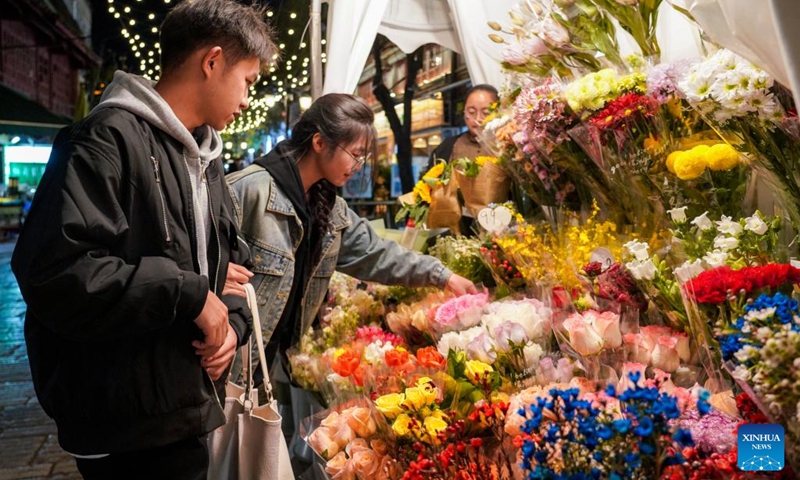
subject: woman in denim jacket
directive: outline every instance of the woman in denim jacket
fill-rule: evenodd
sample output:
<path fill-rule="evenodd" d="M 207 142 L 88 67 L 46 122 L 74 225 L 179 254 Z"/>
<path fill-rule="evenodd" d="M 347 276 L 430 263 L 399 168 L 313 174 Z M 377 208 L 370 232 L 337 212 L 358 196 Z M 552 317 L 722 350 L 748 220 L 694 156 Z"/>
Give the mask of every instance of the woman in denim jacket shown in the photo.
<path fill-rule="evenodd" d="M 351 95 L 329 94 L 318 99 L 301 117 L 293 129 L 290 139 L 280 143 L 270 152 L 245 169 L 231 174 L 228 179 L 244 239 L 251 247 L 254 277 L 250 280 L 256 289 L 263 332 L 269 341 L 267 356 L 272 361 L 276 353 L 283 355 L 311 325 L 325 299 L 331 275 L 336 270 L 360 279 L 389 285 L 436 286 L 459 294 L 476 291 L 472 282 L 449 271 L 436 258 L 417 254 L 376 235 L 367 221 L 353 212 L 335 192 L 369 159 L 375 144 L 374 113 L 362 99 Z"/>

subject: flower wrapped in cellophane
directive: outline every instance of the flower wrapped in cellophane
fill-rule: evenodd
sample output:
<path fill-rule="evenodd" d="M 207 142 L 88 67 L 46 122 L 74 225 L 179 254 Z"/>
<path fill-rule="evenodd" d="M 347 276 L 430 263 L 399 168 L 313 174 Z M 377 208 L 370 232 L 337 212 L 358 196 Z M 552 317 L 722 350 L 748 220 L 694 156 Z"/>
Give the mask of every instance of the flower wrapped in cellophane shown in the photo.
<path fill-rule="evenodd" d="M 738 150 L 746 154 L 751 164 L 774 189 L 773 193 L 796 224 L 800 219 L 800 175 L 796 166 L 800 157 L 800 127 L 790 95 L 765 72 L 732 52 L 724 49 L 716 52 L 704 61 L 693 66 L 680 83 L 681 90 L 691 105 L 695 107 L 726 141 Z"/>
<path fill-rule="evenodd" d="M 723 364 L 744 390 L 751 392 L 771 420 L 785 427 L 788 441 L 787 458 L 796 468 L 800 465 L 800 451 L 797 447 L 800 436 L 800 389 L 795 386 L 800 378 L 800 367 L 795 359 L 800 358 L 800 308 L 797 300 L 792 296 L 794 288 L 800 283 L 800 270 L 790 265 L 773 263 L 759 266 L 745 267 L 735 270 L 728 267 L 720 267 L 702 273 L 684 286 L 688 302 L 695 308 L 698 322 L 705 322 L 706 337 L 711 352 L 719 352 L 709 355 L 712 368 L 721 369 Z"/>
<path fill-rule="evenodd" d="M 291 347 L 287 352 L 292 380 L 306 390 L 317 391 L 323 388 L 325 373 L 321 368 L 321 359 L 325 352 L 354 338 L 359 327 L 380 322 L 385 312 L 384 302 L 388 292 L 387 287 L 374 284 L 367 284 L 359 280 L 337 272 L 331 278 L 327 301 L 321 312 L 319 325 L 304 332 L 298 344 Z"/>
<path fill-rule="evenodd" d="M 704 211 L 736 216 L 751 213 L 750 205 L 755 199 L 750 165 L 745 158 L 728 145 L 720 135 L 689 102 L 679 86 L 689 71 L 699 60 L 686 59 L 667 64 L 658 64 L 646 69 L 648 95 L 658 102 L 662 129 L 658 147 L 666 152 L 665 162 L 654 164 L 649 173 L 654 184 L 660 189 L 665 206 L 669 208 L 688 207 L 690 215 L 697 215 Z"/>
<path fill-rule="evenodd" d="M 800 466 L 800 364 L 797 360 L 800 356 L 800 304 L 792 296 L 779 292 L 770 294 L 764 293 L 745 305 L 742 312 L 732 323 L 715 327 L 715 336 L 719 343 L 723 361 L 734 378 L 743 385 L 746 391 L 752 391 L 767 415 L 773 422 L 782 424 L 786 430 L 787 458 L 795 467 Z M 796 271 L 793 281 L 798 282 Z"/>
<path fill-rule="evenodd" d="M 603 390 L 587 385 L 582 388 L 556 387 L 539 396 L 524 408 L 524 423 L 516 443 L 521 447 L 522 467 L 529 478 L 590 478 L 594 477 L 648 479 L 660 478 L 669 466 L 686 463 L 680 450 L 694 444 L 691 431 L 675 424 L 684 412 L 694 408 L 702 414 L 709 413 L 708 392 L 698 392 L 696 407 L 682 402 L 679 397 L 658 389 L 661 385 L 645 386 L 640 372 L 631 372 L 628 386 L 618 389 L 611 385 Z"/>
<path fill-rule="evenodd" d="M 481 257 L 481 241 L 473 237 L 440 236 L 432 247 L 428 249 L 428 254 L 440 259 L 445 266 L 455 273 L 469 279 L 476 284 L 491 282 L 491 273 Z"/>
<path fill-rule="evenodd" d="M 566 213 L 564 218 L 553 218 L 554 228 L 549 223 L 539 224 L 527 222 L 520 214 L 513 213 L 514 223 L 507 229 L 492 235 L 491 239 L 520 273 L 530 290 L 537 286 L 556 287 L 564 289 L 569 294 L 576 294 L 582 287 L 580 269 L 590 261 L 593 250 L 604 246 L 616 259 L 620 256 L 623 242 L 617 232 L 617 226 L 614 222 L 598 220 L 599 207 L 595 204 L 587 218 L 583 219 L 576 213 Z"/>
<path fill-rule="evenodd" d="M 667 156 L 665 165 L 668 172 L 662 172 L 663 184 L 662 192 L 668 205 L 674 208 L 684 206 L 688 208 L 691 214 L 697 215 L 704 211 L 712 212 L 721 215 L 738 216 L 752 211 L 750 204 L 754 203 L 755 198 L 750 166 L 742 154 L 728 144 L 704 134 L 700 140 L 684 139 Z"/>
<path fill-rule="evenodd" d="M 578 211 L 582 205 L 589 205 L 594 198 L 603 206 L 612 207 L 610 188 L 601 174 L 582 148 L 567 133 L 579 123 L 579 119 L 565 99 L 563 91 L 563 85 L 550 79 L 546 79 L 539 85 L 534 84 L 524 87 L 514 101 L 514 121 L 518 129 L 512 136 L 517 153 L 505 163 L 526 193 L 541 206 L 565 206 Z"/>
<path fill-rule="evenodd" d="M 437 308 L 442 304 L 451 299 L 452 295 L 446 292 L 436 291 L 419 292 L 410 297 L 398 298 L 397 291 L 399 287 L 392 287 L 394 298 L 401 302 L 394 310 L 386 314 L 386 324 L 388 329 L 401 337 L 410 345 L 418 346 L 429 345 L 435 341 L 435 334 L 431 323 Z"/>
<path fill-rule="evenodd" d="M 328 411 L 318 413 L 309 423 L 314 423 L 310 426 L 311 432 L 307 439 L 309 445 L 325 462 L 324 470 L 331 478 L 339 480 L 374 479 L 395 479 L 400 475 L 397 464 L 390 452 L 390 444 L 382 439 L 387 436 L 378 429 L 387 430 L 384 421 L 367 400 L 359 400 L 340 405 Z"/>
<path fill-rule="evenodd" d="M 490 366 L 501 375 L 508 388 L 532 382 L 537 382 L 536 375 L 540 362 L 550 352 L 552 328 L 551 324 L 552 310 L 536 299 L 525 298 L 518 300 L 507 299 L 487 304 L 482 308 L 478 323 L 473 326 L 456 331 L 450 331 L 443 334 L 437 343 L 437 348 L 442 355 L 447 356 L 453 353 L 464 354 L 467 361 L 478 361 Z"/>
<path fill-rule="evenodd" d="M 612 69 L 606 69 L 589 74 L 569 84 L 565 90 L 565 96 L 570 106 L 584 122 L 570 130 L 569 134 L 584 150 L 601 172 L 612 196 L 610 205 L 620 209 L 623 216 L 619 221 L 624 221 L 636 227 L 644 236 L 659 229 L 664 210 L 660 190 L 649 175 L 652 168 L 662 163 L 665 151 L 661 138 L 664 127 L 658 102 L 647 94 L 646 77 L 641 71 L 621 76 Z"/>

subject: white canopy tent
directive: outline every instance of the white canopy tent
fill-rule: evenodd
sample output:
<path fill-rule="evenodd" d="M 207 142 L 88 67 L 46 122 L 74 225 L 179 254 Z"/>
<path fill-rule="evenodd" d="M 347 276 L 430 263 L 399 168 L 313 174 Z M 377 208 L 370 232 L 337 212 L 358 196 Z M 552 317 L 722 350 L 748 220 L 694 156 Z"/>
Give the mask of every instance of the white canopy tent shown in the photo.
<path fill-rule="evenodd" d="M 493 20 L 505 23 L 508 11 L 515 4 L 515 0 L 329 0 L 327 64 L 323 93 L 341 92 L 352 93 L 363 70 L 375 38 L 378 33 L 385 35 L 405 53 L 410 53 L 426 43 L 434 43 L 463 54 L 473 84 L 488 83 L 497 86 L 502 85 L 503 77 L 499 65 L 503 45 L 492 42 L 487 36 L 492 32 L 486 22 Z"/>

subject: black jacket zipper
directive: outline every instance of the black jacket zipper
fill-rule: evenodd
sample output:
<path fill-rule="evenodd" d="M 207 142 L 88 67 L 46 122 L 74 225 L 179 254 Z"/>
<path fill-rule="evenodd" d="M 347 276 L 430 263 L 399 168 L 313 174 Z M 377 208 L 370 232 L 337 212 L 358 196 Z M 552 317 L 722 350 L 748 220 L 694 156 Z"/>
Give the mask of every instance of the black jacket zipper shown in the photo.
<path fill-rule="evenodd" d="M 151 155 L 150 158 L 153 165 L 155 178 L 162 208 L 162 219 L 167 243 L 171 243 L 172 238 L 167 216 L 167 208 L 161 180 L 159 161 L 155 157 Z"/>

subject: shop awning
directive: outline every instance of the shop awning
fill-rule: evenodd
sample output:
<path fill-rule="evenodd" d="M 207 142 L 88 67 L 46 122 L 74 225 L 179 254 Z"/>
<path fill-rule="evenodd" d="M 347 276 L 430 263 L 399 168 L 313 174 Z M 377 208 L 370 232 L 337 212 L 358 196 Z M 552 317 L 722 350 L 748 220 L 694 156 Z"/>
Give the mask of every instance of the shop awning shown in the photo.
<path fill-rule="evenodd" d="M 0 134 L 13 135 L 24 135 L 36 138 L 49 137 L 54 137 L 58 130 L 72 123 L 72 119 L 54 114 L 41 105 L 5 86 L 0 83 L 0 103 L 3 107 L 0 111 Z"/>

